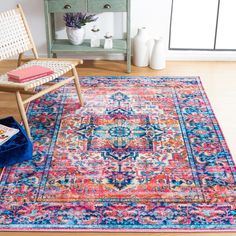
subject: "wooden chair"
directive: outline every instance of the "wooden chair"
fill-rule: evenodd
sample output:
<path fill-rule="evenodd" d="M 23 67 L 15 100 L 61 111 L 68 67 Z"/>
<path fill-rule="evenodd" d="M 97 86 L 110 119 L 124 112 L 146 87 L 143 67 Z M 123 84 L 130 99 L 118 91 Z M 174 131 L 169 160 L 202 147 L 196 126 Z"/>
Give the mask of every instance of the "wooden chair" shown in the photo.
<path fill-rule="evenodd" d="M 23 83 L 17 83 L 8 81 L 7 74 L 0 75 L 0 91 L 15 93 L 17 103 L 22 120 L 27 133 L 30 138 L 30 130 L 24 105 L 42 96 L 47 93 L 60 87 L 73 80 L 74 82 L 81 106 L 83 105 L 83 101 L 82 101 L 80 85 L 76 69 L 77 64 L 82 64 L 82 61 L 75 60 L 57 59 L 39 59 L 37 51 L 25 17 L 21 6 L 18 4 L 16 9 L 15 9 L 0 13 L 0 61 L 18 55 L 18 69 L 29 67 L 33 65 L 38 65 L 53 69 L 54 74 L 27 82 Z M 35 59 L 26 63 L 21 66 L 22 58 L 24 52 L 29 50 L 32 50 Z M 49 82 L 63 75 L 72 70 L 72 76 L 57 83 Z M 34 92 L 35 88 L 41 85 L 48 85 L 46 88 L 38 92 L 39 93 Z M 21 94 L 30 94 L 31 96 L 24 100 L 22 98 Z"/>

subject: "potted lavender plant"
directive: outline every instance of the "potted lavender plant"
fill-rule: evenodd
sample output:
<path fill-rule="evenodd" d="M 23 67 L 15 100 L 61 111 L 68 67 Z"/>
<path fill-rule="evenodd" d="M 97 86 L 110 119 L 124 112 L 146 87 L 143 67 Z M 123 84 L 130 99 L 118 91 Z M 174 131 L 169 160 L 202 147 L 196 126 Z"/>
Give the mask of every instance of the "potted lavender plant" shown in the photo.
<path fill-rule="evenodd" d="M 85 30 L 84 26 L 88 23 L 96 21 L 98 19 L 93 15 L 79 12 L 77 13 L 65 13 L 64 18 L 64 19 L 66 26 L 66 30 L 69 41 L 74 45 L 79 45 L 83 43 L 85 36 Z"/>

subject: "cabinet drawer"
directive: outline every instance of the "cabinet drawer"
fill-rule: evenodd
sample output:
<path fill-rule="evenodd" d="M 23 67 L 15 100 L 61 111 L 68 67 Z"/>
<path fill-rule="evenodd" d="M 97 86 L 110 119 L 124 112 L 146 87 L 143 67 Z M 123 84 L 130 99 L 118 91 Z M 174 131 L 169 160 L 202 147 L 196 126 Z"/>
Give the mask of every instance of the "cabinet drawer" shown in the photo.
<path fill-rule="evenodd" d="M 127 10 L 127 0 L 88 0 L 88 12 L 126 12 Z"/>
<path fill-rule="evenodd" d="M 83 11 L 87 11 L 87 0 L 48 0 L 48 11 L 51 12 L 72 12 Z"/>

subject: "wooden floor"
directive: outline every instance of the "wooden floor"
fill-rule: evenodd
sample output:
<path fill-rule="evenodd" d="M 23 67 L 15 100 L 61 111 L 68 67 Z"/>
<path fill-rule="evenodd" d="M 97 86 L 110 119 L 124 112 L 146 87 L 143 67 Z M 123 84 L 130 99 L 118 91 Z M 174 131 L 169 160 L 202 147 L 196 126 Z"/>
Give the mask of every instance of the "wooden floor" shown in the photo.
<path fill-rule="evenodd" d="M 224 134 L 235 161 L 236 159 L 236 80 L 236 62 L 197 62 L 193 61 L 189 62 L 181 61 L 182 62 L 169 61 L 165 70 L 159 71 L 152 70 L 148 68 L 144 68 L 132 67 L 132 73 L 128 76 L 159 76 L 200 76 L 206 91 Z M 134 236 L 138 235 L 147 236 L 202 236 L 228 236 L 226 235 L 236 236 L 236 233 L 156 233 L 57 233 L 49 232 L 41 233 L 33 232 L 23 233 L 1 232 L 0 236 L 8 236 L 12 235 L 17 236 L 40 236 L 38 235 L 47 236 L 72 236 L 76 235 L 85 236 Z M 125 73 L 125 64 L 121 61 L 86 61 L 78 70 L 79 75 L 84 76 L 94 76 L 129 75 Z M 15 98 L 12 94 L 0 93 L 0 118 L 5 116 L 12 115 L 19 121 L 19 116 L 15 102 Z M 0 74 L 16 67 L 16 61 L 7 61 L 5 62 L 0 62 Z"/>

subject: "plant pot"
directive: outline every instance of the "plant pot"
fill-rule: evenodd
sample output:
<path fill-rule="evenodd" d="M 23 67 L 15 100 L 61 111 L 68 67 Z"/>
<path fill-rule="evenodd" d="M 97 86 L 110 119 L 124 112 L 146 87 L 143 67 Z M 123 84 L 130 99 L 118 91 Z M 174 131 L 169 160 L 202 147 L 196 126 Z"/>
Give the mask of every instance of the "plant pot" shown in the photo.
<path fill-rule="evenodd" d="M 71 44 L 75 45 L 79 45 L 83 43 L 84 42 L 85 34 L 85 29 L 84 27 L 80 28 L 78 28 L 66 27 L 67 36 Z"/>

